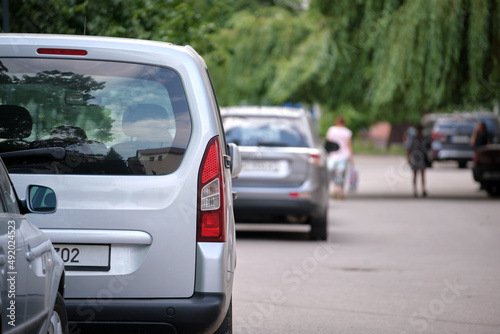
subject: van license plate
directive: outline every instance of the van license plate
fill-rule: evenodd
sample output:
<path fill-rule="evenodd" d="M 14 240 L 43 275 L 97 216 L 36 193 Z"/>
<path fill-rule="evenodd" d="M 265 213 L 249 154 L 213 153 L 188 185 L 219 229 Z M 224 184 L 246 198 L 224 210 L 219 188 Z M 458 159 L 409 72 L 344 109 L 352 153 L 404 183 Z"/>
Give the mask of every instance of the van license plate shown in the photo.
<path fill-rule="evenodd" d="M 65 270 L 70 271 L 109 271 L 110 267 L 110 245 L 72 244 L 54 244 L 54 248 L 65 264 Z"/>

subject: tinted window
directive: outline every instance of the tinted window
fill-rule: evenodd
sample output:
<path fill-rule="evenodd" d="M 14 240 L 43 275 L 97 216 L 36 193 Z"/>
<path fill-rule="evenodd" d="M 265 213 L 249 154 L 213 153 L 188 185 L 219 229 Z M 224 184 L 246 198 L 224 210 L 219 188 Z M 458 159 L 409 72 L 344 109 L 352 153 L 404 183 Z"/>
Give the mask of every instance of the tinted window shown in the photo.
<path fill-rule="evenodd" d="M 308 147 L 307 141 L 306 130 L 303 123 L 297 118 L 278 117 L 240 116 L 228 116 L 224 118 L 224 126 L 226 133 L 226 138 L 228 142 L 243 146 L 262 146 L 285 147 Z"/>
<path fill-rule="evenodd" d="M 0 189 L 1 193 L 0 198 L 0 212 L 19 213 L 19 208 L 17 202 L 17 198 L 14 189 L 11 184 L 6 169 L 0 161 Z"/>
<path fill-rule="evenodd" d="M 499 125 L 498 120 L 490 118 L 479 118 L 479 120 L 485 123 L 487 130 L 490 133 L 498 133 L 499 131 Z"/>
<path fill-rule="evenodd" d="M 473 132 L 476 124 L 476 121 L 470 120 L 464 120 L 462 121 L 448 121 L 440 122 L 436 123 L 436 126 L 439 131 L 450 131 Z"/>
<path fill-rule="evenodd" d="M 3 157 L 10 173 L 86 174 L 99 175 L 163 175 L 175 171 L 179 165 L 187 146 L 191 131 L 191 122 L 186 99 L 181 81 L 176 72 L 166 68 L 126 63 L 80 60 L 48 59 L 19 59 L 5 58 L 0 60 L 0 153 L 18 151 L 13 155 Z M 63 147 L 66 152 L 63 158 L 42 153 L 52 147 Z"/>

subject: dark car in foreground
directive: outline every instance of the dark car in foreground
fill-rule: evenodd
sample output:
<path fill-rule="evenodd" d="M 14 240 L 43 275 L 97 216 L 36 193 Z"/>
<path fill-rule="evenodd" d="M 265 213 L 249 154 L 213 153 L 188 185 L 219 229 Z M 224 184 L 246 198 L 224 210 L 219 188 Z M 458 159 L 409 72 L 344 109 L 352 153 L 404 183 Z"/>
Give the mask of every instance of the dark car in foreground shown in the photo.
<path fill-rule="evenodd" d="M 238 195 L 234 202 L 234 209 L 237 222 L 248 221 L 264 221 L 271 218 L 275 222 L 302 223 L 311 225 L 310 239 L 327 239 L 328 181 L 326 166 L 326 153 L 318 136 L 315 125 L 309 112 L 298 108 L 272 107 L 231 107 L 221 109 L 227 141 L 238 145 L 241 153 L 242 163 L 242 170 L 238 178 L 233 181 L 233 188 Z"/>
<path fill-rule="evenodd" d="M 476 150 L 474 159 L 473 174 L 474 180 L 480 184 L 482 189 L 486 190 L 489 195 L 493 197 L 500 197 L 500 144 L 494 144 L 481 147 Z"/>
<path fill-rule="evenodd" d="M 2 160 L 0 158 L 0 297 L 1 333 L 44 333 L 55 334 L 68 333 L 68 324 L 66 310 L 63 297 L 65 284 L 64 263 L 57 253 L 47 235 L 29 222 L 25 215 L 27 213 L 50 213 L 55 211 L 56 205 L 55 193 L 49 188 L 32 185 L 28 188 L 26 200 L 20 201 L 17 196 Z"/>

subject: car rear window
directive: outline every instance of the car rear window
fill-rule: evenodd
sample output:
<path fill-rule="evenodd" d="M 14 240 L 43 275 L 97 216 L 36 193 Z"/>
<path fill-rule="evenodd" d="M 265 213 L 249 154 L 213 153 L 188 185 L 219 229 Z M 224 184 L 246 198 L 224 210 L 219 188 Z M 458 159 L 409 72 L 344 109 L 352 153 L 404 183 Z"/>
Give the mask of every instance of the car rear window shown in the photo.
<path fill-rule="evenodd" d="M 191 132 L 191 121 L 188 106 L 180 77 L 176 72 L 168 68 L 131 63 L 85 60 L 13 58 L 0 58 L 0 153 L 10 173 L 104 175 L 165 175 L 175 171 L 183 158 Z M 54 148 L 63 148 L 63 154 L 53 155 Z"/>
<path fill-rule="evenodd" d="M 303 122 L 298 118 L 287 117 L 259 116 L 225 116 L 223 120 L 227 141 L 242 146 L 259 146 L 282 147 L 309 147 L 306 134 L 306 130 Z"/>
<path fill-rule="evenodd" d="M 446 120 L 448 121 L 443 121 L 439 122 L 439 120 L 435 125 L 435 127 L 440 131 L 455 131 L 453 130 L 464 132 L 473 132 L 476 124 L 476 120 L 464 120 L 452 121 Z"/>
<path fill-rule="evenodd" d="M 487 117 L 481 118 L 480 116 L 479 120 L 485 123 L 487 130 L 490 133 L 498 133 L 499 131 L 499 124 L 498 120 L 490 118 L 485 118 Z"/>

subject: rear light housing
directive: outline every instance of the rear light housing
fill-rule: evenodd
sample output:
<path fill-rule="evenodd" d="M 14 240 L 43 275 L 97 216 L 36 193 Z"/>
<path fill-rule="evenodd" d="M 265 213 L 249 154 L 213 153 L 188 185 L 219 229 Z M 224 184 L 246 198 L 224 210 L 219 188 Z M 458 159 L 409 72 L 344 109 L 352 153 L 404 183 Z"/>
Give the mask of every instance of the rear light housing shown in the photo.
<path fill-rule="evenodd" d="M 440 141 L 444 142 L 446 139 L 446 135 L 440 132 L 436 131 L 432 131 L 431 134 L 432 141 L 433 140 Z"/>
<path fill-rule="evenodd" d="M 38 54 L 60 55 L 68 55 L 81 56 L 85 56 L 89 53 L 85 50 L 73 49 L 50 48 L 40 48 L 36 50 Z"/>
<path fill-rule="evenodd" d="M 496 164 L 495 163 L 495 153 L 497 152 L 486 152 L 476 151 L 474 157 L 474 163 L 478 165 L 487 166 Z"/>
<path fill-rule="evenodd" d="M 321 166 L 322 162 L 322 157 L 320 153 L 319 152 L 309 153 L 309 161 L 311 165 L 316 166 Z"/>
<path fill-rule="evenodd" d="M 226 242 L 225 209 L 225 189 L 224 185 L 222 152 L 219 137 L 217 136 L 211 139 L 208 144 L 206 149 L 199 169 L 197 194 L 198 198 L 197 221 L 197 242 Z"/>

